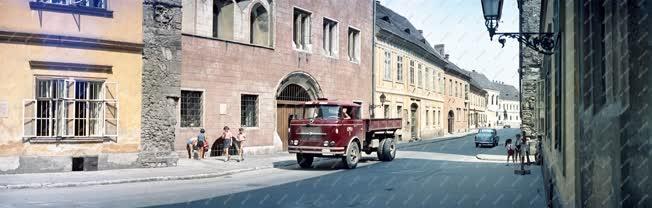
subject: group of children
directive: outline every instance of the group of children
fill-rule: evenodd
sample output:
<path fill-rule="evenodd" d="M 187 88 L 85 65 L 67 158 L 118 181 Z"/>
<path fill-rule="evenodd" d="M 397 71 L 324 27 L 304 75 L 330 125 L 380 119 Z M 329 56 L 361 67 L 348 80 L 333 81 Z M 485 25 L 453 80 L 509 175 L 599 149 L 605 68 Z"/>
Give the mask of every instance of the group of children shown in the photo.
<path fill-rule="evenodd" d="M 509 165 L 510 156 L 512 158 L 512 162 L 516 165 L 516 158 L 520 159 L 522 163 L 524 163 L 526 158 L 527 158 L 527 163 L 529 166 L 530 162 L 529 156 L 530 152 L 529 150 L 530 148 L 526 137 L 522 137 L 520 134 L 516 134 L 515 143 L 516 144 L 512 144 L 512 140 L 511 139 L 507 139 L 505 143 L 505 147 L 507 151 L 507 165 Z"/>
<path fill-rule="evenodd" d="M 237 151 L 237 155 L 241 158 L 237 160 L 239 162 L 244 160 L 243 153 L 242 149 L 246 140 L 246 135 L 243 128 L 239 128 L 237 135 L 233 135 L 228 126 L 225 126 L 221 135 L 224 144 L 223 153 L 226 157 L 225 163 L 230 160 L 229 149 L 234 144 Z M 199 155 L 198 155 L 197 159 L 201 159 L 205 158 L 205 154 L 208 150 L 208 144 L 205 133 L 205 129 L 201 129 L 199 134 L 195 137 L 191 138 L 187 141 L 186 147 L 188 152 L 188 158 L 191 159 L 193 151 L 197 151 Z"/>

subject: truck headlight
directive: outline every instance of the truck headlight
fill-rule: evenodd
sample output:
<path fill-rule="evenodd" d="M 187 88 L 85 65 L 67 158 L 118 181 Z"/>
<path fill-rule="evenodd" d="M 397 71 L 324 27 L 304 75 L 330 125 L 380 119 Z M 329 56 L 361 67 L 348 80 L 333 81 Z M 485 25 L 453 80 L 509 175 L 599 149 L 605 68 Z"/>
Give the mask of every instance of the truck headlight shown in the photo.
<path fill-rule="evenodd" d="M 327 147 L 329 143 L 328 141 L 324 141 L 323 144 L 323 146 Z"/>
<path fill-rule="evenodd" d="M 330 146 L 335 146 L 335 141 L 330 141 Z"/>
<path fill-rule="evenodd" d="M 294 146 L 298 145 L 298 140 L 292 140 L 293 145 L 296 145 Z"/>

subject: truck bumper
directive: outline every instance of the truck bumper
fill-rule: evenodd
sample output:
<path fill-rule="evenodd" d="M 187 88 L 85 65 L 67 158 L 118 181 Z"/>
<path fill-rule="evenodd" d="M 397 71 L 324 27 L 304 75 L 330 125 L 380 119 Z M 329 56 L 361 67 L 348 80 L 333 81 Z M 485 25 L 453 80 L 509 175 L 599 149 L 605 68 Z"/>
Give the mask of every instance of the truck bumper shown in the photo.
<path fill-rule="evenodd" d="M 308 154 L 327 155 L 344 155 L 345 151 L 345 147 L 324 147 L 304 146 L 289 146 L 288 148 L 288 152 L 291 153 L 303 153 Z"/>

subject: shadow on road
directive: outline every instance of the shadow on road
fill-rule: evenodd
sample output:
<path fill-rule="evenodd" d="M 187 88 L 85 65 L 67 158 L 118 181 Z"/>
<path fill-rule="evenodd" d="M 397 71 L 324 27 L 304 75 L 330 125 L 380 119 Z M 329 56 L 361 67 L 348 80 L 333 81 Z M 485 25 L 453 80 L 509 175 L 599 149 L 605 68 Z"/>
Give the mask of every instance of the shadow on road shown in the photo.
<path fill-rule="evenodd" d="M 506 166 L 502 163 L 462 162 L 432 159 L 398 158 L 391 162 L 383 162 L 373 165 L 364 166 L 353 170 L 337 171 L 320 176 L 263 188 L 204 199 L 173 204 L 161 205 L 155 207 L 543 207 L 542 187 L 542 181 L 538 167 L 533 166 L 533 174 L 524 176 L 514 175 L 512 166 Z"/>

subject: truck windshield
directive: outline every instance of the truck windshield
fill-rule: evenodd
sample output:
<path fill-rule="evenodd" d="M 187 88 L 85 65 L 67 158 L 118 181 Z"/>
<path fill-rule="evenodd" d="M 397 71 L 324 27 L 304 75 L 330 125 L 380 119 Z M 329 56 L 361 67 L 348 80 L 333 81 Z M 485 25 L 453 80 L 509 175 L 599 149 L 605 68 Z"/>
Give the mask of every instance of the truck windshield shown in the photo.
<path fill-rule="evenodd" d="M 313 119 L 317 118 L 324 119 L 338 119 L 339 117 L 339 106 L 306 106 L 304 114 L 306 119 Z"/>

